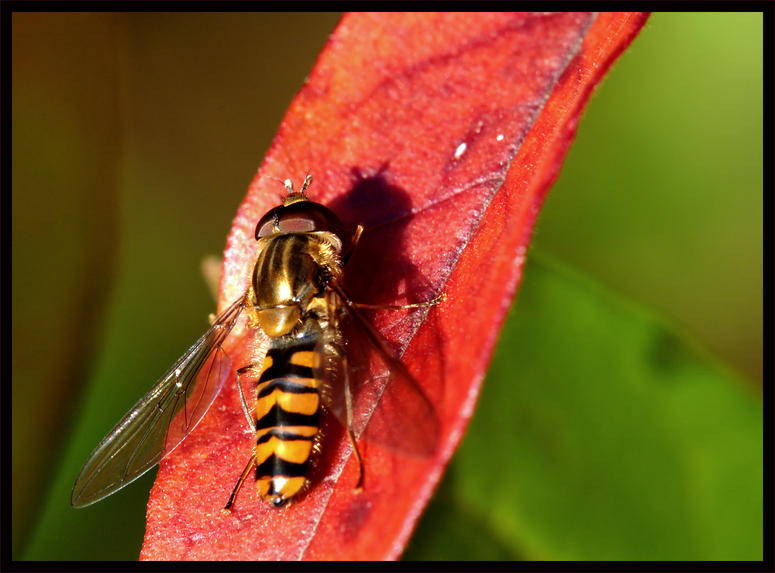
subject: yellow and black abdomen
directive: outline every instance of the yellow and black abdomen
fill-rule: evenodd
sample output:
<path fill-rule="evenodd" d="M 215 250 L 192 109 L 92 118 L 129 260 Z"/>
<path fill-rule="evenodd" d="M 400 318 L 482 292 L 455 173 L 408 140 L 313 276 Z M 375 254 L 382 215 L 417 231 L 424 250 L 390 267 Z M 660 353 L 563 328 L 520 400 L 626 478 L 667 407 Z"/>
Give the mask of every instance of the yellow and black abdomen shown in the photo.
<path fill-rule="evenodd" d="M 320 382 L 315 376 L 320 364 L 320 356 L 316 350 L 320 336 L 319 332 L 304 332 L 272 339 L 263 364 L 258 384 L 255 409 L 256 417 L 256 433 L 255 460 L 257 468 L 257 485 L 260 496 L 278 506 L 283 504 L 298 493 L 305 484 L 308 465 L 319 429 L 320 397 L 319 390 Z"/>

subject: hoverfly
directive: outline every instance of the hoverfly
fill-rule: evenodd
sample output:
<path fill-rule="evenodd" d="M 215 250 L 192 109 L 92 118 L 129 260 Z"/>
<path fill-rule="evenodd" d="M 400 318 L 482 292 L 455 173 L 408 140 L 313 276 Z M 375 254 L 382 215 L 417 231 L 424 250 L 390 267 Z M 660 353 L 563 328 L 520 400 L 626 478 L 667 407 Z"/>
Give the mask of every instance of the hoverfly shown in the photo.
<path fill-rule="evenodd" d="M 320 405 L 336 417 L 345 427 L 360 469 L 357 490 L 363 482 L 363 465 L 355 438 L 382 413 L 388 419 L 373 440 L 400 452 L 430 454 L 435 447 L 438 428 L 432 405 L 404 364 L 393 355 L 387 343 L 363 313 L 362 308 L 413 309 L 430 307 L 444 299 L 442 294 L 427 302 L 398 306 L 368 305 L 353 302 L 343 288 L 343 268 L 358 242 L 363 226 L 350 235 L 333 211 L 308 199 L 305 192 L 313 179 L 308 174 L 300 191 L 295 193 L 289 179 L 284 183 L 288 193 L 282 204 L 266 213 L 256 225 L 257 255 L 249 287 L 243 295 L 217 316 L 203 336 L 184 354 L 98 445 L 77 476 L 70 501 L 74 507 L 84 507 L 104 498 L 143 475 L 181 443 L 202 418 L 221 389 L 231 369 L 231 360 L 221 347 L 244 310 L 249 330 L 260 329 L 269 340 L 265 353 L 257 350 L 252 363 L 237 369 L 237 386 L 244 414 L 255 436 L 253 452 L 224 509 L 232 508 L 239 489 L 255 466 L 258 495 L 278 508 L 305 488 L 311 458 L 319 445 Z M 254 408 L 249 407 L 242 388 L 242 376 L 256 378 Z M 400 413 L 380 405 L 392 392 L 400 405 Z M 394 418 L 403 412 L 403 422 Z M 402 433 L 402 425 L 413 429 Z"/>

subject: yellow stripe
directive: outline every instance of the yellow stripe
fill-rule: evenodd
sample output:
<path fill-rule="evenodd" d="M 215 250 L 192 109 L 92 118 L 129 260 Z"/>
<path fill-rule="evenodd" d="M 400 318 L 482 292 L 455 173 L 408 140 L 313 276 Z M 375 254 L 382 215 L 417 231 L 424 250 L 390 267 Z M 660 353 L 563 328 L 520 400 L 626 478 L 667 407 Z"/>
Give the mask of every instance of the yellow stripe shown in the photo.
<path fill-rule="evenodd" d="M 275 499 L 287 499 L 296 495 L 305 485 L 306 478 L 302 477 L 287 478 L 281 477 L 273 477 L 269 478 L 259 478 L 257 481 L 258 494 L 266 501 L 275 501 Z M 274 489 L 278 491 L 278 495 L 270 497 L 269 492 L 273 481 L 275 485 Z"/>
<path fill-rule="evenodd" d="M 277 402 L 278 394 L 282 394 L 281 390 L 276 390 L 268 395 L 257 400 L 255 406 L 255 410 L 256 420 L 260 420 L 263 416 L 267 414 L 275 404 Z"/>
<path fill-rule="evenodd" d="M 312 453 L 313 441 L 309 440 L 282 440 L 272 436 L 267 442 L 259 444 L 255 447 L 255 453 L 256 465 L 259 465 L 265 461 L 274 453 L 278 457 L 289 462 L 301 464 L 307 461 Z"/>
<path fill-rule="evenodd" d="M 282 441 L 278 440 L 276 451 L 277 456 L 286 461 L 293 463 L 301 464 L 307 461 L 311 454 L 313 442 L 309 440 L 302 440 Z"/>
<path fill-rule="evenodd" d="M 298 394 L 282 393 L 278 398 L 279 403 L 283 410 L 293 413 L 308 415 L 313 415 L 319 410 L 319 397 L 318 393 Z"/>
<path fill-rule="evenodd" d="M 257 378 L 260 379 L 261 375 L 269 368 L 273 365 L 273 361 L 272 357 L 268 354 L 267 354 L 264 359 L 262 363 L 261 370 Z"/>
<path fill-rule="evenodd" d="M 315 393 L 299 394 L 283 392 L 281 388 L 277 388 L 268 395 L 263 397 L 256 401 L 255 408 L 256 419 L 259 420 L 270 411 L 275 404 L 279 403 L 280 407 L 287 412 L 309 415 L 315 414 L 319 408 L 319 395 Z"/>
<path fill-rule="evenodd" d="M 316 369 L 320 364 L 320 356 L 318 352 L 312 351 L 297 351 L 291 356 L 290 363 L 296 365 Z"/>

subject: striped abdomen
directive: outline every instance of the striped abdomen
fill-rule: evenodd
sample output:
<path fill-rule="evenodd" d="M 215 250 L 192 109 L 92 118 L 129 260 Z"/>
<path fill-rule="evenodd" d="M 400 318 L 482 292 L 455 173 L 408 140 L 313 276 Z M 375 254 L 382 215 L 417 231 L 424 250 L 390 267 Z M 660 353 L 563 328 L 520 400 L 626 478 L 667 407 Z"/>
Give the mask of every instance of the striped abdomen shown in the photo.
<path fill-rule="evenodd" d="M 319 365 L 320 358 L 316 350 L 319 334 L 308 332 L 301 336 L 291 335 L 273 339 L 265 357 L 257 388 L 256 413 L 256 432 L 255 460 L 257 468 L 257 485 L 260 496 L 278 506 L 283 504 L 299 492 L 305 483 L 309 461 L 319 429 L 319 417 L 320 397 L 318 390 L 320 383 L 315 377 L 315 370 Z"/>

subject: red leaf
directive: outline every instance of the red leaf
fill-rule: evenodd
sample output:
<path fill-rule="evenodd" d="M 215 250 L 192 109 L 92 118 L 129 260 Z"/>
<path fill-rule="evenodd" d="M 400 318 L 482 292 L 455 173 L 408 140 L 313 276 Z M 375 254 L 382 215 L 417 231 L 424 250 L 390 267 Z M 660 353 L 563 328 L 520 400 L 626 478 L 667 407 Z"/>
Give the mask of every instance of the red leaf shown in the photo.
<path fill-rule="evenodd" d="M 352 14 L 344 17 L 326 46 L 309 79 L 292 104 L 239 212 L 228 240 L 221 284 L 221 309 L 244 293 L 255 254 L 253 234 L 257 220 L 277 202 L 284 189 L 273 179 L 291 178 L 298 186 L 309 171 L 316 179 L 307 194 L 334 210 L 350 227 L 362 222 L 368 229 L 347 267 L 349 291 L 358 302 L 385 303 L 426 300 L 442 290 L 448 299 L 428 314 L 382 311 L 374 316 L 376 326 L 403 354 L 403 359 L 434 402 L 440 425 L 440 444 L 435 454 L 426 458 L 405 458 L 361 441 L 366 474 L 362 493 L 354 492 L 358 470 L 345 434 L 336 423 L 324 421 L 323 452 L 310 477 L 310 490 L 279 510 L 261 501 L 248 479 L 230 516 L 220 512 L 249 457 L 253 441 L 239 404 L 233 372 L 212 408 L 189 438 L 163 462 L 148 507 L 148 526 L 142 557 L 148 559 L 385 559 L 399 556 L 469 421 L 501 325 L 518 286 L 529 237 L 547 190 L 556 177 L 592 88 L 646 22 L 643 14 L 473 14 Z M 243 325 L 237 325 L 225 348 L 236 368 L 250 362 Z"/>

